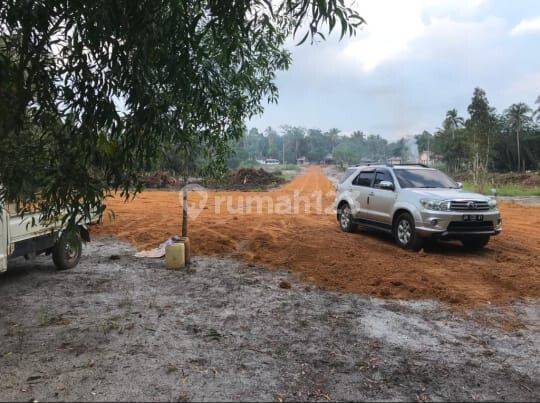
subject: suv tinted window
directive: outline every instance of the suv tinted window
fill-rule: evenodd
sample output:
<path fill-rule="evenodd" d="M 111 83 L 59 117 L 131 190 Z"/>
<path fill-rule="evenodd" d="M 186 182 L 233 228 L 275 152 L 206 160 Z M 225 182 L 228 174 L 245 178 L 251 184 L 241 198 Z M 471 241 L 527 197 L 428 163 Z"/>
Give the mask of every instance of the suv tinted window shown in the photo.
<path fill-rule="evenodd" d="M 377 171 L 373 185 L 373 187 L 379 187 L 378 184 L 383 181 L 388 181 L 393 183 L 393 179 L 391 175 L 388 171 L 384 170 L 385 171 Z"/>
<path fill-rule="evenodd" d="M 374 171 L 372 170 L 370 171 L 363 171 L 354 179 L 353 184 L 353 185 L 370 187 L 374 176 Z"/>

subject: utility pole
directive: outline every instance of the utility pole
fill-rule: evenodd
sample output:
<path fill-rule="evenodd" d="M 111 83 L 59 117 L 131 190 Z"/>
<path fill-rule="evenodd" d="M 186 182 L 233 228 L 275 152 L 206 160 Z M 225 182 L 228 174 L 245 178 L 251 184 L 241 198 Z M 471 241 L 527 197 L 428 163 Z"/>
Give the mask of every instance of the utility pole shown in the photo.
<path fill-rule="evenodd" d="M 430 163 L 430 136 L 428 136 L 427 141 L 427 164 L 429 167 Z"/>

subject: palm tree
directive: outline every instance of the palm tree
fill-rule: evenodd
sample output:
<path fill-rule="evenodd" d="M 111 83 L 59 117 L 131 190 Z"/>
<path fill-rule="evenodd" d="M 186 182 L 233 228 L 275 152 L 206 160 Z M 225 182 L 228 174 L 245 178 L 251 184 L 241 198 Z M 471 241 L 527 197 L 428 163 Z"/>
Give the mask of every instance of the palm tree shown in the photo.
<path fill-rule="evenodd" d="M 334 153 L 335 146 L 336 146 L 340 130 L 336 128 L 333 128 L 328 131 L 328 136 L 331 142 L 332 154 Z"/>
<path fill-rule="evenodd" d="M 511 129 L 515 132 L 516 136 L 517 148 L 517 159 L 518 171 L 522 169 L 521 165 L 520 146 L 520 134 L 525 124 L 529 122 L 532 118 L 528 115 L 533 111 L 530 107 L 524 103 L 512 104 L 505 112 L 505 115 L 508 123 Z"/>
<path fill-rule="evenodd" d="M 463 118 L 458 116 L 458 113 L 456 109 L 452 109 L 447 112 L 445 120 L 444 119 L 443 125 L 450 130 L 452 135 L 452 139 L 454 139 L 455 135 L 455 130 L 464 125 L 464 120 Z"/>

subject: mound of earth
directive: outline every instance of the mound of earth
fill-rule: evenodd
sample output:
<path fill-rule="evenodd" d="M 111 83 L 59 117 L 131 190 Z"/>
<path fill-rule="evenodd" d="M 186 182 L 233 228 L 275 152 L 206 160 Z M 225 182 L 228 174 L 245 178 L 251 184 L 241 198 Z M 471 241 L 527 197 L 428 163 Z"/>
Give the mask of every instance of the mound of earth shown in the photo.
<path fill-rule="evenodd" d="M 163 171 L 157 171 L 141 178 L 141 182 L 143 183 L 146 188 L 163 188 L 172 187 L 177 185 L 178 181 L 172 176 L 168 173 Z"/>
<path fill-rule="evenodd" d="M 229 174 L 225 182 L 226 187 L 236 189 L 245 189 L 266 187 L 278 185 L 285 181 L 279 176 L 279 172 L 274 173 L 268 172 L 261 168 L 257 169 L 249 168 L 242 168 Z"/>

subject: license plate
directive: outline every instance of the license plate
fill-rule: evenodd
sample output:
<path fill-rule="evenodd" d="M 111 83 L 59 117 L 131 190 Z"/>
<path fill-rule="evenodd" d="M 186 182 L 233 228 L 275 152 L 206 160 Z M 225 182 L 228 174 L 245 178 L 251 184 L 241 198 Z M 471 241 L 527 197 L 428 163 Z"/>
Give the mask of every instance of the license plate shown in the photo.
<path fill-rule="evenodd" d="M 482 215 L 463 215 L 463 221 L 482 221 L 484 220 L 484 216 Z"/>

